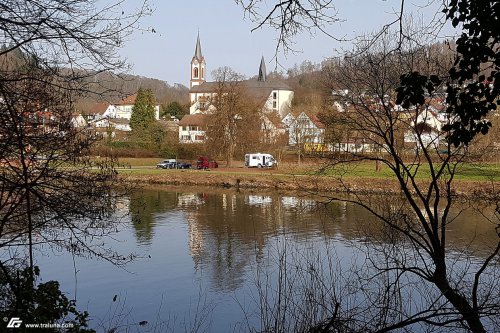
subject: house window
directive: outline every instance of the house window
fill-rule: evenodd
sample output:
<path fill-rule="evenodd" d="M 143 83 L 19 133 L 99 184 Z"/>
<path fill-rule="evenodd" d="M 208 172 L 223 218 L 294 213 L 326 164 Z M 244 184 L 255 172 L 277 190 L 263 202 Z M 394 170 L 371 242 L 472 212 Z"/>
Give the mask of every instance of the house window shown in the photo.
<path fill-rule="evenodd" d="M 202 135 L 196 135 L 195 138 L 195 140 L 200 141 L 202 141 L 206 138 Z"/>
<path fill-rule="evenodd" d="M 182 141 L 190 141 L 190 136 L 188 135 L 182 135 L 181 138 Z"/>
<path fill-rule="evenodd" d="M 273 109 L 277 109 L 277 102 L 275 101 L 273 101 Z"/>
<path fill-rule="evenodd" d="M 201 71 L 201 77 L 203 80 L 204 76 L 204 68 L 202 68 Z"/>
<path fill-rule="evenodd" d="M 199 72 L 198 68 L 196 66 L 193 71 L 194 72 L 193 76 L 194 78 L 198 78 Z"/>
<path fill-rule="evenodd" d="M 273 92 L 273 99 L 276 100 L 277 98 L 277 92 Z"/>

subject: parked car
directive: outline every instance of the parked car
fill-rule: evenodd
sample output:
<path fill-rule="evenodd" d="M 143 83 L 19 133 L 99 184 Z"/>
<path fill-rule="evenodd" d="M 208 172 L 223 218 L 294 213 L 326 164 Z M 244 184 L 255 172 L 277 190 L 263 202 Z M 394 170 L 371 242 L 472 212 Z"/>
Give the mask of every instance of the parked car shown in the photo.
<path fill-rule="evenodd" d="M 189 169 L 193 166 L 189 163 L 181 162 L 178 162 L 176 166 L 177 169 Z"/>
<path fill-rule="evenodd" d="M 156 168 L 168 169 L 175 168 L 175 166 L 177 163 L 175 159 L 166 159 L 168 160 L 164 160 L 156 165 Z"/>
<path fill-rule="evenodd" d="M 206 156 L 199 156 L 196 165 L 197 169 L 205 169 L 218 168 L 218 163 L 214 160 Z"/>

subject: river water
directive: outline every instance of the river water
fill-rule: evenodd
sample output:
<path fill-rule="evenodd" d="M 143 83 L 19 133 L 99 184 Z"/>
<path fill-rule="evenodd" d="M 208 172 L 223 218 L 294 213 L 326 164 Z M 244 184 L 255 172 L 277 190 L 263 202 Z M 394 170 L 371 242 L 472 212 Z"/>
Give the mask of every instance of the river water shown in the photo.
<path fill-rule="evenodd" d="M 68 252 L 45 248 L 38 252 L 37 263 L 41 268 L 43 281 L 60 280 L 62 290 L 71 298 L 76 297 L 79 310 L 88 310 L 91 317 L 91 327 L 103 332 L 116 326 L 123 332 L 246 332 L 262 330 L 273 319 L 270 313 L 263 313 L 262 309 L 275 310 L 272 304 L 263 304 L 262 300 L 276 293 L 276 282 L 283 281 L 281 266 L 289 267 L 322 262 L 324 258 L 334 259 L 326 265 L 330 278 L 341 280 L 340 272 L 366 259 L 365 251 L 374 245 L 367 235 L 372 232 L 377 233 L 377 221 L 363 209 L 355 205 L 342 202 L 319 204 L 312 197 L 295 193 L 258 192 L 194 188 L 167 187 L 140 190 L 125 198 L 115 214 L 123 219 L 113 236 L 102 241 L 124 256 L 135 255 L 136 259 L 123 267 L 117 267 L 104 260 L 91 257 L 72 256 Z M 462 213 L 450 227 L 448 241 L 458 253 L 465 247 L 472 258 L 479 258 L 495 240 L 492 226 L 484 222 L 479 215 L 471 211 Z M 301 275 L 295 275 L 295 281 L 300 280 Z"/>

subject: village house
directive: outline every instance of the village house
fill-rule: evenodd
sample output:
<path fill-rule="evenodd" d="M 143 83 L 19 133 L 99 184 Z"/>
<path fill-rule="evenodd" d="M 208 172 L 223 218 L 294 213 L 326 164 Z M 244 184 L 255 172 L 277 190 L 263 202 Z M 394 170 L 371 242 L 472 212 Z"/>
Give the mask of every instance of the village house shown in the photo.
<path fill-rule="evenodd" d="M 282 120 L 283 126 L 287 127 L 289 138 L 288 142 L 290 146 L 302 145 L 306 151 L 314 151 L 325 150 L 324 142 L 325 126 L 317 117 L 316 115 L 309 114 L 302 112 L 295 117 L 290 111 Z"/>
<path fill-rule="evenodd" d="M 409 127 L 404 134 L 404 138 L 405 146 L 416 146 L 419 140 L 421 140 L 424 146 L 433 145 L 438 146 L 440 142 L 440 138 L 442 133 L 442 123 L 436 112 L 432 111 L 428 108 L 422 110 L 416 115 L 409 115 L 410 119 Z"/>
<path fill-rule="evenodd" d="M 288 136 L 287 128 L 284 126 L 277 115 L 270 113 L 261 116 L 261 133 L 262 131 L 261 142 L 263 143 L 276 144 L 278 141 L 283 142 Z"/>
<path fill-rule="evenodd" d="M 179 140 L 180 143 L 203 143 L 206 138 L 205 131 L 207 123 L 207 114 L 189 114 L 191 115 L 186 115 L 178 122 Z"/>

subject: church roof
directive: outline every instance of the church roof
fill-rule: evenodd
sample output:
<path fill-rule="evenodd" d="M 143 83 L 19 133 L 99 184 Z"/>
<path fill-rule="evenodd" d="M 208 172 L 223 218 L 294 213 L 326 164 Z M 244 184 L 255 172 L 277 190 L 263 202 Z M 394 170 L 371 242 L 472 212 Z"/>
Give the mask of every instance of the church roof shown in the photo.
<path fill-rule="evenodd" d="M 293 91 L 288 85 L 281 81 L 275 80 L 265 81 L 261 81 L 253 79 L 249 80 L 245 80 L 241 82 L 242 86 L 248 89 L 249 92 L 256 91 L 263 91 L 261 90 L 269 91 L 269 94 L 273 90 L 286 90 Z M 213 93 L 217 92 L 219 86 L 219 82 L 204 82 L 200 84 L 195 86 L 190 89 L 190 93 Z"/>

